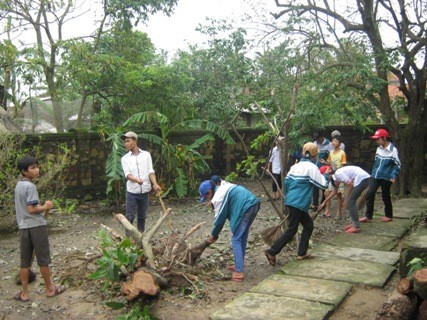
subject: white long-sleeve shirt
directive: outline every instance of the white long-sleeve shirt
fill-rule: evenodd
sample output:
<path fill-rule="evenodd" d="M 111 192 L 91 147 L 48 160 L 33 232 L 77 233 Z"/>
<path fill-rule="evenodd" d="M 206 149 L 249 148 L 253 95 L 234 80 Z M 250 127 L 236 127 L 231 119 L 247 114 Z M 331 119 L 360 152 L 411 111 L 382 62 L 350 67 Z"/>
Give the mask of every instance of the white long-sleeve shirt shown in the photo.
<path fill-rule="evenodd" d="M 136 178 L 142 179 L 143 182 L 142 185 L 138 184 L 138 183 L 127 180 L 126 187 L 128 192 L 137 194 L 142 193 L 146 193 L 151 191 L 152 187 L 149 175 L 154 172 L 151 155 L 149 152 L 139 149 L 139 153 L 136 155 L 130 151 L 122 157 L 121 161 L 124 175 L 127 178 L 130 174 Z"/>

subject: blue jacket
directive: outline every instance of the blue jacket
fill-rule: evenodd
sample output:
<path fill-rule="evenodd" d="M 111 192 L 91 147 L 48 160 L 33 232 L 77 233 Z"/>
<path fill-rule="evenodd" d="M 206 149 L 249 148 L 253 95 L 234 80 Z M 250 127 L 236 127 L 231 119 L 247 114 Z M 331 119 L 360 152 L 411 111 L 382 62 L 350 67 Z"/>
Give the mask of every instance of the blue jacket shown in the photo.
<path fill-rule="evenodd" d="M 286 177 L 284 182 L 285 190 L 285 205 L 294 207 L 302 211 L 307 212 L 310 205 L 314 186 L 322 189 L 326 189 L 328 184 L 324 177 L 320 172 L 317 166 L 311 162 L 309 158 L 302 158 L 300 162 L 292 166 Z"/>
<path fill-rule="evenodd" d="M 221 231 L 227 219 L 230 221 L 230 229 L 233 234 L 235 232 L 247 210 L 252 206 L 259 203 L 259 201 L 253 194 L 243 187 L 229 183 L 225 183 L 216 188 L 215 193 L 211 201 L 212 205 L 214 206 L 215 214 L 214 227 L 211 233 L 212 236 L 217 237 Z"/>
<path fill-rule="evenodd" d="M 398 149 L 391 143 L 385 148 L 381 146 L 377 148 L 373 167 L 372 171 L 371 176 L 377 179 L 381 179 L 388 180 L 397 178 L 400 171 L 401 165 L 398 154 Z"/>

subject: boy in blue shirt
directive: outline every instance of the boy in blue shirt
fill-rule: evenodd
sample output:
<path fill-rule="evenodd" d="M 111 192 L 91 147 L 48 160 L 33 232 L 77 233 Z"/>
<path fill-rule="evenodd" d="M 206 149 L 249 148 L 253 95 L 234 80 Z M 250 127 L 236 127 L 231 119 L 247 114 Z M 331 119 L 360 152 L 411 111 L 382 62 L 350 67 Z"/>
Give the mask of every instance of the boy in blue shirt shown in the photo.
<path fill-rule="evenodd" d="M 376 153 L 370 181 L 366 199 L 366 208 L 365 217 L 359 219 L 360 222 L 370 222 L 373 217 L 375 195 L 379 187 L 381 187 L 382 197 L 384 205 L 385 217 L 381 218 L 381 222 L 389 222 L 393 220 L 393 212 L 390 191 L 391 185 L 396 182 L 396 179 L 400 171 L 401 166 L 397 149 L 390 141 L 390 136 L 387 130 L 379 128 L 371 138 L 376 140 L 378 146 Z"/>
<path fill-rule="evenodd" d="M 45 292 L 47 297 L 53 297 L 67 290 L 64 286 L 55 286 L 52 282 L 49 265 L 51 261 L 46 223 L 43 213 L 52 208 L 52 202 L 48 200 L 41 206 L 36 186 L 31 182 L 39 176 L 39 169 L 37 160 L 33 157 L 25 156 L 18 161 L 18 168 L 23 176 L 18 182 L 15 189 L 15 206 L 16 218 L 18 225 L 20 237 L 20 277 L 22 284 L 22 290 L 12 298 L 18 301 L 25 302 L 30 301 L 29 290 L 29 273 L 32 262 L 33 251 L 34 251 L 46 288 Z"/>
<path fill-rule="evenodd" d="M 235 265 L 231 267 L 232 273 L 232 280 L 238 282 L 244 281 L 244 260 L 249 230 L 259 210 L 260 202 L 253 194 L 243 187 L 230 183 L 222 183 L 218 186 L 213 180 L 204 180 L 199 187 L 199 192 L 201 197 L 200 202 L 206 203 L 214 208 L 215 214 L 214 227 L 208 240 L 209 243 L 214 243 L 217 239 L 226 221 L 229 220 L 230 228 L 232 235 L 232 244 L 234 255 Z"/>
<path fill-rule="evenodd" d="M 298 254 L 297 259 L 301 260 L 313 257 L 307 253 L 310 238 L 314 227 L 313 222 L 308 212 L 314 188 L 326 189 L 328 184 L 324 177 L 313 162 L 319 152 L 316 144 L 310 142 L 303 145 L 303 157 L 300 162 L 292 166 L 286 177 L 284 182 L 285 200 L 285 205 L 287 209 L 289 217 L 288 227 L 278 240 L 268 249 L 264 252 L 271 266 L 276 265 L 276 256 L 284 248 L 287 243 L 291 241 L 297 232 L 299 224 L 303 225 L 303 229 L 298 247 Z"/>

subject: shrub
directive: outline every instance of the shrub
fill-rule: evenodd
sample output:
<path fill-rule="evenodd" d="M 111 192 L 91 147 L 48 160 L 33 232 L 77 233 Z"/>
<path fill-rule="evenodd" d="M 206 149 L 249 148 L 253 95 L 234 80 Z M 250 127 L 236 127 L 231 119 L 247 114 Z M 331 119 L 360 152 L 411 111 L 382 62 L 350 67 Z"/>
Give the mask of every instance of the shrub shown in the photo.
<path fill-rule="evenodd" d="M 14 202 L 14 190 L 17 182 L 21 175 L 17 168 L 17 162 L 23 155 L 30 155 L 38 159 L 40 167 L 40 177 L 36 183 L 41 201 L 43 202 L 48 199 L 56 198 L 60 198 L 64 190 L 67 183 L 66 168 L 75 163 L 75 148 L 62 144 L 58 145 L 57 154 L 47 153 L 43 152 L 38 146 L 33 146 L 32 148 L 24 147 L 25 136 L 20 134 L 5 132 L 0 135 L 0 148 L 2 151 L 0 155 L 0 166 L 2 169 L 0 172 L 0 229 L 12 229 L 15 225 Z"/>

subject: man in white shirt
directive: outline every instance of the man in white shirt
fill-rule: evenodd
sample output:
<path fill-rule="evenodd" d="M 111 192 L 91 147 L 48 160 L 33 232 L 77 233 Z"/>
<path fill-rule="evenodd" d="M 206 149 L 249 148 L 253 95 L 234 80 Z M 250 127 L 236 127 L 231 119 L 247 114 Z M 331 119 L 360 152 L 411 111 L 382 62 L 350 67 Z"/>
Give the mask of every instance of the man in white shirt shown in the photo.
<path fill-rule="evenodd" d="M 340 182 L 344 182 L 347 187 L 347 196 L 345 202 L 349 207 L 350 223 L 351 224 L 345 227 L 345 233 L 356 233 L 360 232 L 360 224 L 358 214 L 357 206 L 356 204 L 357 200 L 365 189 L 369 186 L 370 178 L 370 174 L 359 167 L 355 166 L 346 166 L 338 169 L 334 172 L 329 166 L 326 171 L 334 188 L 332 192 L 318 208 L 319 212 L 325 206 L 327 201 L 331 200 L 334 195 L 338 192 L 338 187 Z"/>
<path fill-rule="evenodd" d="M 140 232 L 144 232 L 146 216 L 148 209 L 148 195 L 152 188 L 157 192 L 161 191 L 161 187 L 158 185 L 153 167 L 151 155 L 149 152 L 139 149 L 137 142 L 138 137 L 135 132 L 129 131 L 124 135 L 125 139 L 125 147 L 129 152 L 122 157 L 121 162 L 125 178 L 127 179 L 126 188 L 126 217 L 132 224 L 135 218 L 135 212 L 137 215 L 137 227 Z"/>

